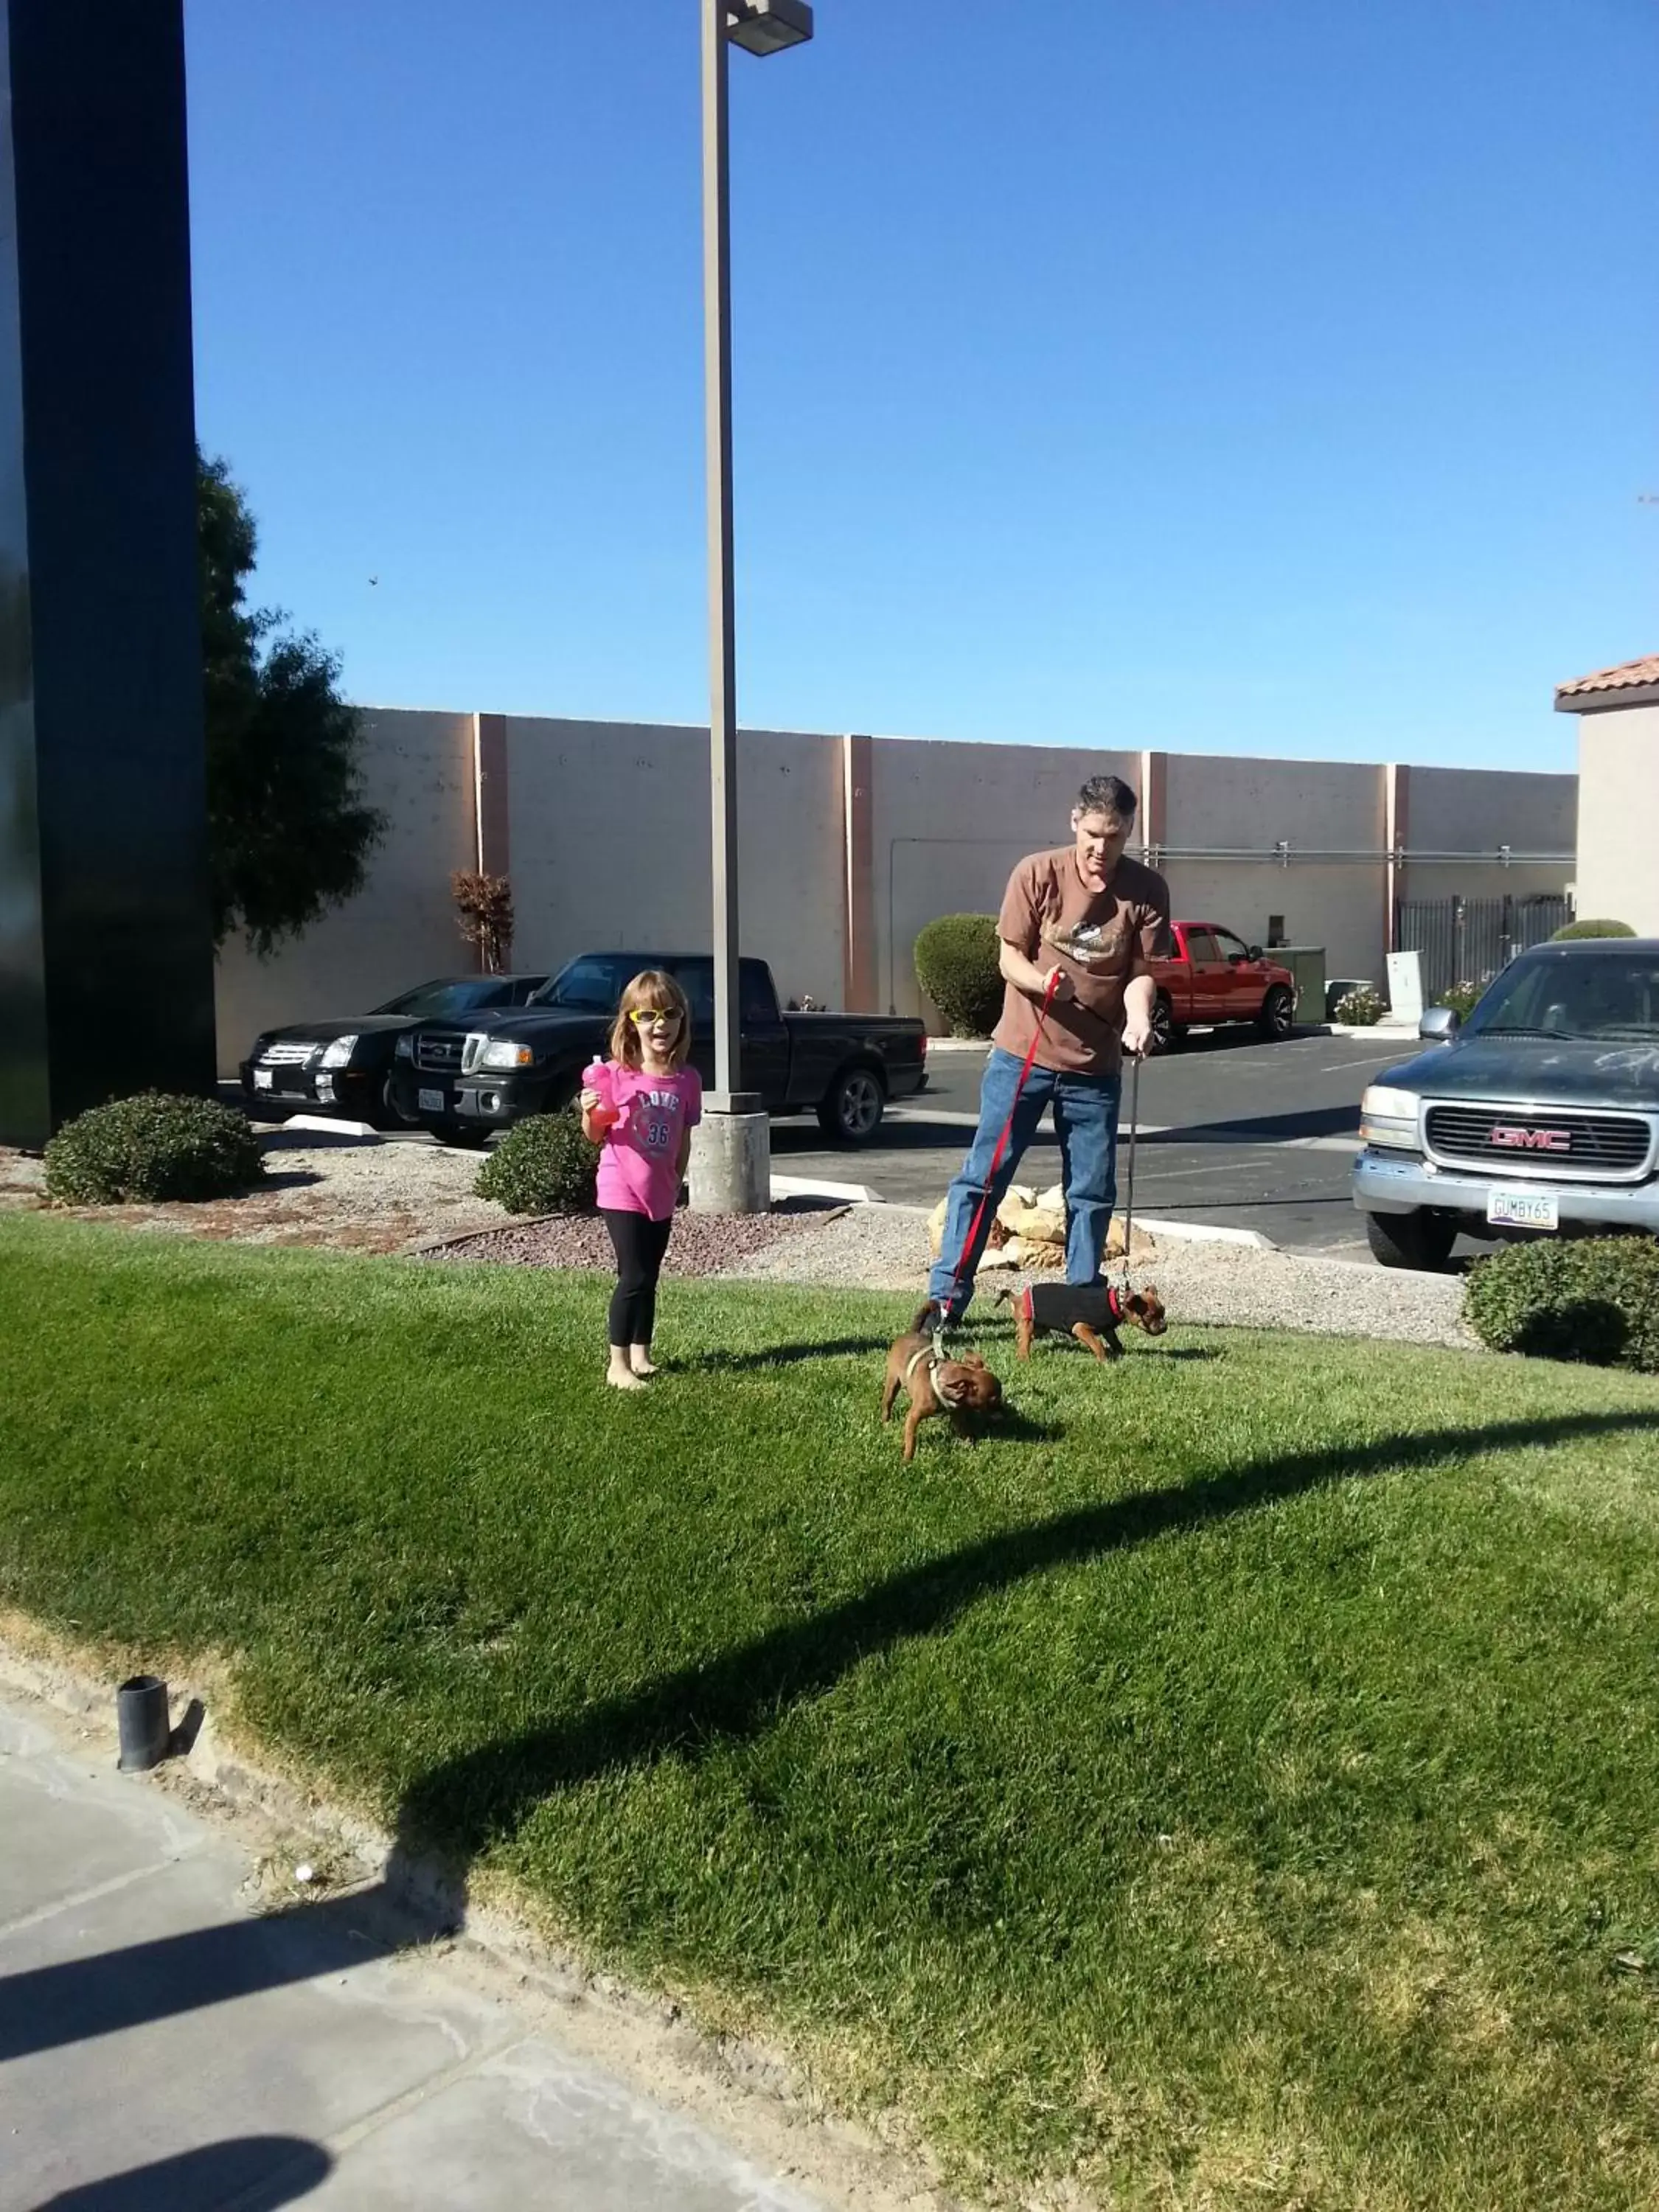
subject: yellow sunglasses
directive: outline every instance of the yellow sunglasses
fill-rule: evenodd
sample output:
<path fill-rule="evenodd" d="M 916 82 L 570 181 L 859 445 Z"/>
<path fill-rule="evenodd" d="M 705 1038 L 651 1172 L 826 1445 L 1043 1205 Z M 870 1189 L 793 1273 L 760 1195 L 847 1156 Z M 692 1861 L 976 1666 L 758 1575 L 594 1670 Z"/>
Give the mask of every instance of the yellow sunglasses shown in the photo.
<path fill-rule="evenodd" d="M 629 1012 L 629 1018 L 637 1028 L 644 1028 L 657 1023 L 677 1025 L 682 1018 L 676 1009 L 635 1009 Z"/>

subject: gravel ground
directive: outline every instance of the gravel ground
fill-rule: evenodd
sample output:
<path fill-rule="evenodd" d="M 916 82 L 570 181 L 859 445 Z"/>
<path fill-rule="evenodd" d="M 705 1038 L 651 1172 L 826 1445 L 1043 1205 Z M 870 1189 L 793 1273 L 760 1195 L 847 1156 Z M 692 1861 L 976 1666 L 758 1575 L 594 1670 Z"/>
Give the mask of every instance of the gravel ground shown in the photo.
<path fill-rule="evenodd" d="M 386 1253 L 401 1250 L 416 1240 L 499 1226 L 510 1218 L 500 1206 L 471 1194 L 481 1159 L 477 1152 L 427 1145 L 375 1141 L 279 1127 L 262 1134 L 267 1179 L 242 1197 L 216 1201 L 60 1209 L 67 1218 L 236 1242 L 309 1246 Z M 41 1163 L 15 1152 L 0 1152 L 0 1208 L 45 1206 Z"/>
<path fill-rule="evenodd" d="M 1395 1272 L 1342 1261 L 1235 1246 L 1165 1241 L 1152 1256 L 1137 1259 L 1133 1279 L 1156 1282 L 1174 1321 L 1285 1328 L 1470 1348 L 1476 1342 L 1460 1321 L 1463 1289 L 1461 1278 Z M 888 1206 L 860 1207 L 724 1270 L 751 1279 L 922 1291 L 928 1266 L 927 1215 L 923 1209 Z M 981 1292 L 1026 1277 L 999 1270 L 981 1276 Z"/>
<path fill-rule="evenodd" d="M 750 1261 L 780 1242 L 816 1233 L 822 1216 L 780 1209 L 764 1216 L 732 1217 L 682 1212 L 677 1218 L 664 1266 L 665 1274 L 684 1276 L 748 1273 Z M 592 1216 L 551 1218 L 515 1224 L 418 1255 L 433 1261 L 461 1261 L 558 1268 L 612 1270 L 616 1261 L 605 1222 Z"/>

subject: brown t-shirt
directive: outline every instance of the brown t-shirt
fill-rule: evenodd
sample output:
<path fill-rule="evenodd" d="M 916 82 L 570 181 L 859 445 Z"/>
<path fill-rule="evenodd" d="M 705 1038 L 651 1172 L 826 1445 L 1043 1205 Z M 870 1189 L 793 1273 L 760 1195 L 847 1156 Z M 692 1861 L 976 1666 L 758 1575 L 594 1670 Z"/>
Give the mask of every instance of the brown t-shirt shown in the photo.
<path fill-rule="evenodd" d="M 1107 1075 L 1121 1066 L 1125 988 L 1153 961 L 1170 955 L 1170 910 L 1168 887 L 1161 875 L 1127 855 L 1120 858 L 1105 890 L 1092 893 L 1079 875 L 1074 851 L 1070 846 L 1028 857 L 1018 866 L 1009 881 L 997 923 L 999 936 L 1042 969 L 1058 961 L 1072 981 L 1072 994 L 1050 1006 L 1036 1063 L 1053 1070 Z M 1036 1027 L 1039 1003 L 1011 983 L 1006 987 L 1004 1009 L 993 1041 L 1024 1060 Z M 1066 959 L 1051 942 L 1053 934 L 1091 923 L 1103 927 L 1111 964 L 1085 969 Z"/>

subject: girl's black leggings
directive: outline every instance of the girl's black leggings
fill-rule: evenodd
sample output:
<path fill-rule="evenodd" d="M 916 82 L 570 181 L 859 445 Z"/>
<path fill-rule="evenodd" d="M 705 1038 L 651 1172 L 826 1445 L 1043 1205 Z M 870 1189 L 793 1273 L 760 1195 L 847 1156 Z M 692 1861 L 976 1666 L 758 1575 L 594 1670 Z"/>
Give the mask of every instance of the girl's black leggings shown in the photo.
<path fill-rule="evenodd" d="M 609 1308 L 609 1342 L 614 1348 L 651 1343 L 653 1331 L 657 1285 L 673 1224 L 672 1216 L 659 1222 L 641 1212 L 606 1208 L 603 1214 L 615 1249 L 619 1279 Z"/>

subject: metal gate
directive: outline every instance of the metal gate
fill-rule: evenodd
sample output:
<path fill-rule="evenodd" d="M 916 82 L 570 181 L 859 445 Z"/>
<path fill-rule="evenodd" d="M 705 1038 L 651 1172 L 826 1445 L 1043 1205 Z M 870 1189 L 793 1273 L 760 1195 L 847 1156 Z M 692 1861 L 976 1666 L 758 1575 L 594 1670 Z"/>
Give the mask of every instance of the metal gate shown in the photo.
<path fill-rule="evenodd" d="M 1517 952 L 1545 940 L 1572 917 L 1571 901 L 1564 895 L 1468 900 L 1456 895 L 1439 901 L 1401 901 L 1397 904 L 1395 941 L 1398 949 L 1419 952 L 1425 1001 L 1430 1003 L 1460 982 L 1483 988 Z"/>

